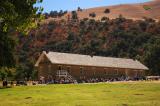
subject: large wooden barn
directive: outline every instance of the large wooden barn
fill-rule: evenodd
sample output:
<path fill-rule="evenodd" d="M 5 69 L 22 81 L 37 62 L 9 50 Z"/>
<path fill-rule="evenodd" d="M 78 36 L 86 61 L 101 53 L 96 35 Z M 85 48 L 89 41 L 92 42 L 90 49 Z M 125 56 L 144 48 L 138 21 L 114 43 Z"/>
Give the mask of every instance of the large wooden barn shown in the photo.
<path fill-rule="evenodd" d="M 96 78 L 106 79 L 106 78 L 110 79 L 117 78 L 129 78 L 131 79 L 144 76 L 145 70 L 148 70 L 148 68 L 139 62 L 139 61 L 131 59 L 118 58 L 108 57 L 95 56 L 85 55 L 75 54 L 65 53 L 51 52 L 45 53 L 47 52 L 43 52 L 40 56 L 35 65 L 37 70 L 38 70 L 38 79 L 46 82 L 64 78 L 64 79 L 68 79 L 68 81 L 75 80 L 79 81 L 82 80 L 86 80 Z"/>

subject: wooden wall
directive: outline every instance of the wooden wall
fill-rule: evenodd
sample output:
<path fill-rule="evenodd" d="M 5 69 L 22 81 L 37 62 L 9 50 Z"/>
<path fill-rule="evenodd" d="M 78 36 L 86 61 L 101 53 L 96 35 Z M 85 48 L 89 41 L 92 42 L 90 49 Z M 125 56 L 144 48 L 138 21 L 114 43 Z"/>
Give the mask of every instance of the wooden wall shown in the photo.
<path fill-rule="evenodd" d="M 39 64 L 38 71 L 38 77 L 39 79 L 41 75 L 42 76 L 46 78 L 45 79 L 49 77 L 55 78 L 56 77 L 55 74 L 56 76 L 56 71 L 59 70 L 59 67 L 62 66 L 62 70 L 68 70 L 68 67 L 70 67 L 69 73 L 75 78 L 78 79 L 82 79 L 86 78 L 84 79 L 91 78 L 111 78 L 125 76 L 133 77 L 138 76 L 143 76 L 144 74 L 144 70 L 138 70 L 128 69 L 118 68 L 102 67 L 94 67 L 88 66 L 72 65 L 68 65 L 56 64 L 52 64 L 49 62 L 43 62 Z M 82 69 L 83 67 L 83 71 Z"/>

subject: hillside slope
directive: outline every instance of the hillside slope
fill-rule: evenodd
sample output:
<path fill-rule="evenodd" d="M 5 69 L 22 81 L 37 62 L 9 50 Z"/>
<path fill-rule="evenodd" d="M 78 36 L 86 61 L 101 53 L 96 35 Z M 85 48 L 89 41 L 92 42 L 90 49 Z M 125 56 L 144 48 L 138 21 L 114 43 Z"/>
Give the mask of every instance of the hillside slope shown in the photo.
<path fill-rule="evenodd" d="M 81 54 L 112 57 L 129 58 L 136 59 L 140 61 L 146 65 L 150 69 L 148 73 L 155 75 L 160 75 L 159 69 L 160 70 L 159 64 L 160 62 L 160 34 L 160 22 L 156 22 L 152 19 L 138 20 L 135 21 L 127 18 L 121 17 L 115 19 L 108 19 L 104 21 L 99 21 L 91 19 L 89 20 L 84 19 L 79 21 L 77 20 L 66 21 L 64 20 L 54 21 L 50 21 L 41 25 L 37 29 L 30 32 L 29 36 L 19 35 L 19 44 L 17 47 L 17 52 L 16 52 L 19 57 L 19 63 L 27 64 L 34 63 L 40 55 L 42 51 L 48 51 L 61 52 Z M 26 66 L 29 67 L 31 66 Z"/>
<path fill-rule="evenodd" d="M 112 6 L 97 7 L 95 8 L 85 9 L 82 11 L 78 11 L 77 14 L 78 12 L 78 17 L 81 19 L 86 18 L 90 18 L 89 15 L 89 14 L 94 12 L 96 15 L 95 19 L 100 20 L 101 18 L 105 16 L 111 18 L 111 19 L 116 18 L 117 18 L 120 14 L 127 18 L 132 19 L 138 20 L 136 19 L 142 19 L 143 17 L 147 17 L 151 18 L 158 19 L 160 18 L 160 12 L 157 11 L 160 11 L 160 0 L 155 0 L 153 1 L 143 3 L 131 4 L 116 5 Z M 106 8 L 110 9 L 110 13 L 108 14 L 104 13 L 104 12 Z M 147 10 L 143 7 L 146 6 L 151 8 Z M 67 16 L 68 15 L 64 16 L 67 17 Z M 70 12 L 69 14 L 71 14 Z"/>

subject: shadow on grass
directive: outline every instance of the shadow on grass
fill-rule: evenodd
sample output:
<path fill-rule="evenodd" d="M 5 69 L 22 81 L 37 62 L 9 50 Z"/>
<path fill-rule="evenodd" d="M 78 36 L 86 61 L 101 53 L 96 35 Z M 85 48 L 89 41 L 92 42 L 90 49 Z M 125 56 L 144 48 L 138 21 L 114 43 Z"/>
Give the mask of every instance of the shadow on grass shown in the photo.
<path fill-rule="evenodd" d="M 0 87 L 0 89 L 4 89 L 13 88 L 9 86 L 7 87 Z"/>
<path fill-rule="evenodd" d="M 27 97 L 24 99 L 31 99 L 33 97 Z"/>
<path fill-rule="evenodd" d="M 136 95 L 145 95 L 143 94 L 133 94 Z"/>

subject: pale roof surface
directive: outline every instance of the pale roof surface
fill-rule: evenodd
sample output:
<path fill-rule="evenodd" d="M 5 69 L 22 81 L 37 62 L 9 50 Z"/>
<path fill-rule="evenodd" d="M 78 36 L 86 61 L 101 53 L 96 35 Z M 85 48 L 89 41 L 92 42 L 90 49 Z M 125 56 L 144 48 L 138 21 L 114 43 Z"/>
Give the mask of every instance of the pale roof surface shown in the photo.
<path fill-rule="evenodd" d="M 131 59 L 118 58 L 108 57 L 95 56 L 91 57 L 90 55 L 87 55 L 73 54 L 67 53 L 51 52 L 47 53 L 43 52 L 42 54 L 43 56 L 43 54 L 47 56 L 47 58 L 52 62 L 50 63 L 57 64 L 62 64 L 77 65 L 92 66 L 103 67 L 107 67 L 124 68 L 137 69 L 148 70 L 148 68 L 139 62 L 139 61 Z M 38 65 L 40 61 L 40 57 L 39 60 L 37 62 L 35 66 L 39 66 Z"/>

